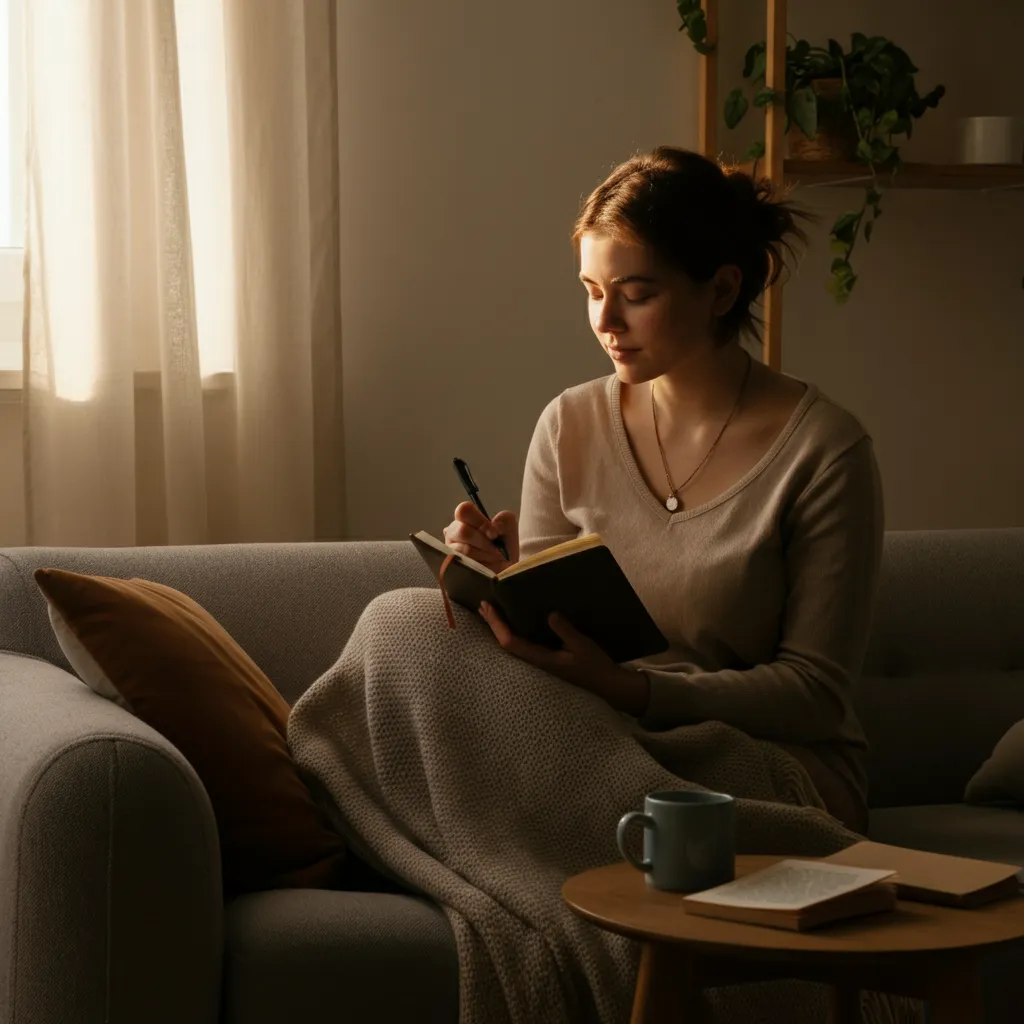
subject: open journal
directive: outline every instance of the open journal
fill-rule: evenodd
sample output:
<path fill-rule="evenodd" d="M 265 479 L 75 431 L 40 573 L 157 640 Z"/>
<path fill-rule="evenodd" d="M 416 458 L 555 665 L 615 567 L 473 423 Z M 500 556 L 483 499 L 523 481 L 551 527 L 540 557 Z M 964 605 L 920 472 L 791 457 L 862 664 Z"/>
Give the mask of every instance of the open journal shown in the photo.
<path fill-rule="evenodd" d="M 894 909 L 897 899 L 895 887 L 890 881 L 895 872 L 891 870 L 850 867 L 817 861 L 787 859 L 709 890 L 685 896 L 681 902 L 688 913 L 739 922 L 802 931 L 833 921 Z"/>
<path fill-rule="evenodd" d="M 546 622 L 550 613 L 560 611 L 576 629 L 592 639 L 617 663 L 657 654 L 668 648 L 668 643 L 599 534 L 590 534 L 569 540 L 521 560 L 497 574 L 471 558 L 456 553 L 430 534 L 421 531 L 409 537 L 437 579 L 446 557 L 454 556 L 445 572 L 442 584 L 451 600 L 475 612 L 484 599 L 497 608 L 513 632 L 527 640 L 556 649 L 562 644 Z"/>
<path fill-rule="evenodd" d="M 896 871 L 895 880 L 899 899 L 966 908 L 973 908 L 998 899 L 1019 895 L 1021 888 L 1018 878 L 1019 866 L 927 852 L 867 841 L 862 841 L 826 858 L 831 863 L 867 868 L 887 868 Z"/>

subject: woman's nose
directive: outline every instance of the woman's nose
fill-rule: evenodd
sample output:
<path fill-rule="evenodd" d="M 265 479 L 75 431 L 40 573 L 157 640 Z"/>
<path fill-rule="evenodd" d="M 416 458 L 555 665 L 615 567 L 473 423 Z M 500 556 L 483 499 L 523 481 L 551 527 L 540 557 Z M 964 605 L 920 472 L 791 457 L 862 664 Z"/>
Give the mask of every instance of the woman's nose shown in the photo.
<path fill-rule="evenodd" d="M 610 302 L 605 302 L 600 305 L 594 323 L 595 329 L 600 333 L 611 333 L 622 328 L 621 318 L 614 304 Z"/>

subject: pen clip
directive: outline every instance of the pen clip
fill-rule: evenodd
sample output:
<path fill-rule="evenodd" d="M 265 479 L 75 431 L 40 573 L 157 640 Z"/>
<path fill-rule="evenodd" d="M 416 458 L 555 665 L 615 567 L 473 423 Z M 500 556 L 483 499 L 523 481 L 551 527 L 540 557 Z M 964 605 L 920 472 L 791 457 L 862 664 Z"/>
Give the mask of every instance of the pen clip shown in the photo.
<path fill-rule="evenodd" d="M 478 489 L 467 464 L 464 460 L 457 457 L 453 459 L 453 464 L 467 493 L 471 495 L 477 493 Z"/>

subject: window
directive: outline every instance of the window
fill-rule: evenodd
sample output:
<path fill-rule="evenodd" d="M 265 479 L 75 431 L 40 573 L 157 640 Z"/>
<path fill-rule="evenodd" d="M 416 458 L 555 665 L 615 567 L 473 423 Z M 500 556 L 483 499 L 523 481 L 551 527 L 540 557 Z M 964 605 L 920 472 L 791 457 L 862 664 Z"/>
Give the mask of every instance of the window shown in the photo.
<path fill-rule="evenodd" d="M 0 388 L 20 373 L 22 362 L 23 260 L 25 203 L 25 90 L 23 48 L 23 0 L 0 0 Z"/>
<path fill-rule="evenodd" d="M 235 280 L 228 142 L 227 96 L 222 3 L 211 0 L 175 0 L 184 143 L 192 242 L 193 276 L 201 376 L 210 387 L 224 383 L 223 376 L 233 372 L 236 334 L 235 313 Z M 24 44 L 24 13 L 30 0 L 0 0 L 0 390 L 20 388 L 22 367 L 23 275 L 25 227 L 26 95 Z M 66 375 L 74 382 L 64 397 L 76 390 L 90 390 L 87 346 L 64 359 Z M 69 15 L 86 16 L 76 0 L 69 0 L 67 8 L 58 0 L 37 13 L 39 20 L 58 19 L 60 27 L 67 32 Z M 67 187 L 51 188 L 51 194 L 75 199 L 93 192 L 82 171 Z M 70 58 L 60 66 L 70 75 L 82 71 L 87 54 L 72 47 Z M 65 135 L 74 128 L 86 134 L 78 141 L 83 152 L 89 145 L 88 125 L 51 126 L 47 130 Z M 63 273 L 63 280 L 94 292 L 96 286 L 80 273 Z M 56 337 L 70 337 L 75 333 L 55 325 Z M 74 258 L 71 245 L 58 256 Z M 64 172 L 54 164 L 50 173 Z M 51 255 L 54 266 L 61 261 Z"/>

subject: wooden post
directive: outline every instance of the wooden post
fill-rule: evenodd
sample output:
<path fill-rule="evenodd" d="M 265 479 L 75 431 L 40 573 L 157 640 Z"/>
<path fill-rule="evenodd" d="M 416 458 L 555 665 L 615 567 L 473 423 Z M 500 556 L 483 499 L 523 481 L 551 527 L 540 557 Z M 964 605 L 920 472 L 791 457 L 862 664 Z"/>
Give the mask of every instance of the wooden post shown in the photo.
<path fill-rule="evenodd" d="M 768 177 L 780 188 L 784 180 L 784 139 L 786 70 L 785 66 L 786 46 L 787 0 L 767 0 L 767 19 L 766 86 L 779 93 L 779 99 L 766 107 L 766 168 Z M 767 290 L 764 305 L 763 361 L 774 370 L 781 370 L 782 284 L 778 281 Z"/>
<path fill-rule="evenodd" d="M 717 107 L 718 103 L 717 82 L 717 0 L 701 0 L 707 27 L 706 43 L 715 49 L 712 53 L 700 56 L 698 149 L 700 153 L 711 158 L 717 158 Z"/>

